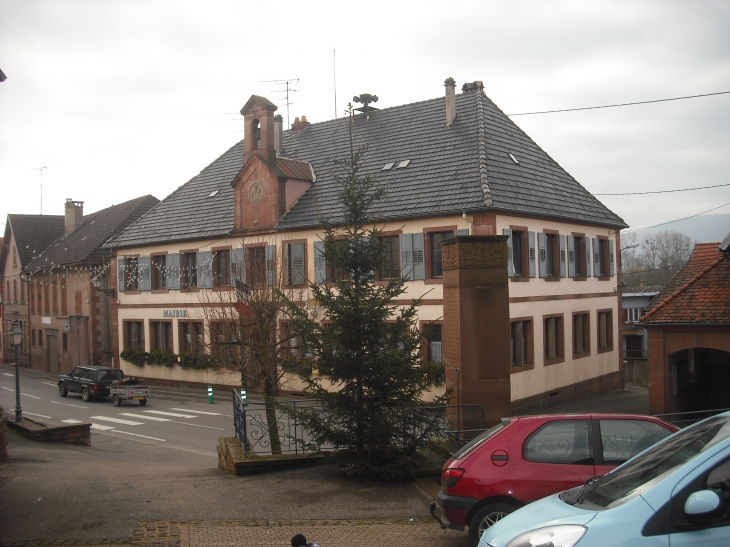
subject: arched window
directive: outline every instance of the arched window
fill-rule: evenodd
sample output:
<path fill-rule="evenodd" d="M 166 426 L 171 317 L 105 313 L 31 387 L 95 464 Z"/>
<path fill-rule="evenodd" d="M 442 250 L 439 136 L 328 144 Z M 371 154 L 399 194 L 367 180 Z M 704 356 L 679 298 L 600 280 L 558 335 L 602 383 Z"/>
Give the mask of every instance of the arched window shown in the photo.
<path fill-rule="evenodd" d="M 259 149 L 261 142 L 261 130 L 258 118 L 252 121 L 251 133 L 254 143 L 253 149 Z"/>

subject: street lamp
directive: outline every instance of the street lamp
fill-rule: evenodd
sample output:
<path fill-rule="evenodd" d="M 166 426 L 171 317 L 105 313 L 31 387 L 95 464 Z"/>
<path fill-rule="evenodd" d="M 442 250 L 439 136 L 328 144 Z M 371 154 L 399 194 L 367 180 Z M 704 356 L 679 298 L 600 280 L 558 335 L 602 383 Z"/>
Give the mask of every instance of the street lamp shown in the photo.
<path fill-rule="evenodd" d="M 115 288 L 107 289 L 101 289 L 101 280 L 99 276 L 93 278 L 92 282 L 97 292 L 101 292 L 105 294 L 110 298 L 114 298 L 115 294 Z"/>
<path fill-rule="evenodd" d="M 620 250 L 622 251 L 627 249 L 631 249 L 636 248 L 640 246 L 640 242 L 636 241 L 638 242 L 634 242 L 625 247 Z"/>
<path fill-rule="evenodd" d="M 10 332 L 11 345 L 14 347 L 15 353 L 15 375 L 16 385 L 15 389 L 16 393 L 16 404 L 14 421 L 17 422 L 23 421 L 22 412 L 20 402 L 19 373 L 19 349 L 22 344 L 24 334 L 23 329 L 17 321 L 15 321 L 12 326 Z"/>

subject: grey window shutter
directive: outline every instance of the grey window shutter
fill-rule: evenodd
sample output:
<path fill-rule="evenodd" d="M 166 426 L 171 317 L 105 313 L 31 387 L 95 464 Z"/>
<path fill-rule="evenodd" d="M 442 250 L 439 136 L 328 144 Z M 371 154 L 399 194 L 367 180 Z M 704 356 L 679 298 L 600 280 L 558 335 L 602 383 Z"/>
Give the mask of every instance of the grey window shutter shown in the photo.
<path fill-rule="evenodd" d="M 140 256 L 138 260 L 139 284 L 139 290 L 143 290 L 147 291 L 151 290 L 151 256 Z"/>
<path fill-rule="evenodd" d="M 180 289 L 180 254 L 176 253 L 167 255 L 166 266 L 166 285 L 168 289 Z"/>
<path fill-rule="evenodd" d="M 609 274 L 611 278 L 615 275 L 614 258 L 614 246 L 613 242 L 610 240 L 608 241 L 609 253 Z"/>
<path fill-rule="evenodd" d="M 197 286 L 200 288 L 213 288 L 212 261 L 212 251 L 203 251 L 196 253 L 197 279 Z"/>
<path fill-rule="evenodd" d="M 469 234 L 469 229 L 457 229 L 456 232 L 456 236 L 468 236 Z"/>
<path fill-rule="evenodd" d="M 326 283 L 326 264 L 324 254 L 324 249 L 325 245 L 323 241 L 313 241 L 314 257 L 315 283 Z"/>
<path fill-rule="evenodd" d="M 237 282 L 245 284 L 246 282 L 245 253 L 245 248 L 235 248 L 231 250 L 231 277 L 232 283 L 235 287 Z"/>
<path fill-rule="evenodd" d="M 125 277 L 124 273 L 125 269 L 125 259 L 122 257 L 118 257 L 117 261 L 118 269 L 118 292 L 125 292 Z"/>
<path fill-rule="evenodd" d="M 600 240 L 597 238 L 593 238 L 593 258 L 594 276 L 599 278 L 602 274 L 601 268 L 600 253 Z"/>
<path fill-rule="evenodd" d="M 591 277 L 592 267 L 591 241 L 590 238 L 584 238 L 585 245 L 586 257 L 585 263 L 586 267 L 585 277 Z"/>
<path fill-rule="evenodd" d="M 291 249 L 291 257 L 292 285 L 301 285 L 305 283 L 305 278 L 304 243 L 294 243 L 290 245 Z"/>
<path fill-rule="evenodd" d="M 577 256 L 575 248 L 575 240 L 574 236 L 569 235 L 567 238 L 568 267 L 568 277 L 571 278 L 575 276 L 575 263 Z"/>
<path fill-rule="evenodd" d="M 512 231 L 509 229 L 503 229 L 503 234 L 508 236 L 507 244 L 508 254 L 508 277 L 514 277 L 514 257 L 512 241 Z"/>
<path fill-rule="evenodd" d="M 401 254 L 401 272 L 404 279 L 409 280 L 413 280 L 413 234 L 400 234 Z"/>
<path fill-rule="evenodd" d="M 420 280 L 425 279 L 425 260 L 424 237 L 424 233 L 414 233 L 412 238 L 413 248 L 413 279 L 417 279 Z"/>
<path fill-rule="evenodd" d="M 546 278 L 546 233 L 538 233 L 538 250 L 539 272 L 539 278 Z"/>
<path fill-rule="evenodd" d="M 276 249 L 275 245 L 266 245 L 266 272 L 267 284 L 271 286 L 276 285 Z"/>
<path fill-rule="evenodd" d="M 560 277 L 566 277 L 566 242 L 565 235 L 559 235 L 560 257 Z"/>
<path fill-rule="evenodd" d="M 529 261 L 529 277 L 534 278 L 536 277 L 536 261 L 535 236 L 535 232 L 528 232 L 528 237 L 529 255 L 528 254 Z"/>

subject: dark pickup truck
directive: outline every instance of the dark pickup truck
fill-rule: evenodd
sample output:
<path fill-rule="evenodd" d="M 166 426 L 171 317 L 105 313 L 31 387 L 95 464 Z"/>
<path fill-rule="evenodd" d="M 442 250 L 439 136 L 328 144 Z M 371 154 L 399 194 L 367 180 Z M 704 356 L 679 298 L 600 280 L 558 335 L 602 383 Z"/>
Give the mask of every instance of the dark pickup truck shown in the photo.
<path fill-rule="evenodd" d="M 66 397 L 69 392 L 80 393 L 83 400 L 88 401 L 93 398 L 101 398 L 110 396 L 110 391 L 111 383 L 115 380 L 120 380 L 124 378 L 124 372 L 119 369 L 104 367 L 83 366 L 75 368 L 70 374 L 59 376 L 58 385 L 59 393 L 61 397 Z"/>

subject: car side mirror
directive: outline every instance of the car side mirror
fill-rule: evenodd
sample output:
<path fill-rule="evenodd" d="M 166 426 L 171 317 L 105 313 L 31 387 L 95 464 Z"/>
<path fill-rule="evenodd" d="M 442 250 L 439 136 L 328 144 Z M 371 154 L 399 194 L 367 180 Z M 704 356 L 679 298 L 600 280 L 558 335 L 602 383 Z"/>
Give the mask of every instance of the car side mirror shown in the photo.
<path fill-rule="evenodd" d="M 722 517 L 724 513 L 724 509 L 722 501 L 714 491 L 705 489 L 695 492 L 690 495 L 684 505 L 684 512 L 691 521 L 695 523 L 706 523 Z"/>

